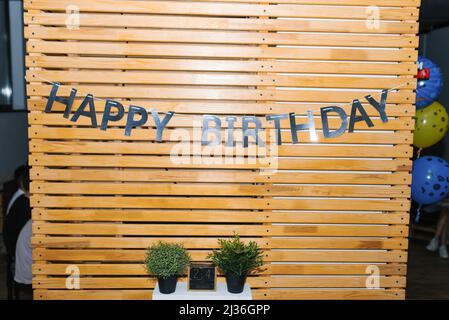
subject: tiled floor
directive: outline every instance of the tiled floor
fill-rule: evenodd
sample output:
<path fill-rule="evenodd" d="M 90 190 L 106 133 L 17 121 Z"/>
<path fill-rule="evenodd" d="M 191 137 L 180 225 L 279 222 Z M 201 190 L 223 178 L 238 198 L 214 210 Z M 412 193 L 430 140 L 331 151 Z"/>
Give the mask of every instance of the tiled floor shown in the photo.
<path fill-rule="evenodd" d="M 426 243 L 421 241 L 412 240 L 410 243 L 408 276 L 407 289 L 407 299 L 449 299 L 449 261 L 440 259 L 436 253 L 426 252 L 425 247 Z M 5 263 L 4 255 L 0 255 L 0 300 L 6 299 L 5 276 Z"/>

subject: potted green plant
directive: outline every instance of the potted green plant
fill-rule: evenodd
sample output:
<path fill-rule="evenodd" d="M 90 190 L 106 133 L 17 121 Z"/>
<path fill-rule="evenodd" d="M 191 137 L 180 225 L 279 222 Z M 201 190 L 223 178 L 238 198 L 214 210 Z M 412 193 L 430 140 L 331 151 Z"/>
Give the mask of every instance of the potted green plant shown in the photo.
<path fill-rule="evenodd" d="M 176 289 L 177 280 L 179 276 L 184 274 L 190 261 L 190 256 L 182 244 L 160 242 L 147 249 L 145 260 L 145 266 L 148 274 L 157 276 L 160 293 L 167 294 L 173 293 Z"/>
<path fill-rule="evenodd" d="M 243 290 L 247 275 L 254 271 L 264 264 L 262 258 L 263 253 L 256 242 L 252 241 L 246 244 L 241 241 L 239 235 L 235 234 L 234 237 L 228 240 L 222 239 L 218 239 L 220 247 L 218 250 L 214 250 L 208 257 L 219 268 L 220 272 L 224 274 L 226 278 L 227 288 L 230 293 L 241 293 Z"/>

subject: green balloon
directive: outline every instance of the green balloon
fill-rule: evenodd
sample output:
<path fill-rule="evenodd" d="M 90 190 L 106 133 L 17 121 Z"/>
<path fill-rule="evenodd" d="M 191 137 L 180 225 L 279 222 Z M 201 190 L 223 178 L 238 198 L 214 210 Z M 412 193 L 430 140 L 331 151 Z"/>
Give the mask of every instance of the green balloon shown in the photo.
<path fill-rule="evenodd" d="M 448 114 L 445 108 L 440 103 L 435 101 L 430 105 L 422 109 L 416 111 L 416 118 L 413 145 L 419 148 L 426 148 L 431 146 L 435 144 L 441 140 L 444 136 L 448 129 Z"/>

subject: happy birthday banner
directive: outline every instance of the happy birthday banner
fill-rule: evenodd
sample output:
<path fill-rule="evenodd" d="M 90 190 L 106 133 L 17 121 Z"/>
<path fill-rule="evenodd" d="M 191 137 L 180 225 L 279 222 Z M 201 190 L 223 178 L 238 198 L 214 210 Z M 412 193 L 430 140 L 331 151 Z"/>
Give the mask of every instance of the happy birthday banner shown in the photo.
<path fill-rule="evenodd" d="M 320 108 L 323 134 L 325 138 L 333 138 L 343 135 L 347 129 L 349 133 L 353 132 L 356 123 L 365 122 L 368 127 L 374 127 L 373 123 L 359 99 L 353 99 L 351 105 L 351 111 L 349 118 L 345 110 L 338 106 L 328 106 Z M 95 104 L 94 100 L 103 100 L 95 98 L 92 94 L 87 94 L 71 116 L 74 101 L 78 90 L 72 87 L 69 97 L 62 97 L 57 95 L 60 84 L 46 80 L 53 85 L 45 109 L 46 113 L 50 113 L 55 101 L 65 105 L 63 117 L 76 123 L 80 117 L 86 117 L 90 119 L 92 128 L 98 128 Z M 162 142 L 163 132 L 175 113 L 169 110 L 161 120 L 156 108 L 151 108 L 150 112 L 141 106 L 129 105 L 124 132 L 124 136 L 130 136 L 133 129 L 143 126 L 147 123 L 150 114 L 156 128 L 156 141 Z M 314 115 L 310 109 L 307 113 L 307 123 L 301 124 L 296 124 L 296 114 L 292 112 L 287 114 L 274 114 L 265 116 L 268 121 L 273 121 L 276 133 L 276 145 L 282 145 L 280 120 L 289 118 L 292 143 L 298 144 L 298 130 L 309 130 L 311 137 L 316 135 Z M 222 144 L 221 133 L 222 120 L 216 115 L 204 114 L 202 124 L 202 146 L 212 146 Z M 261 147 L 265 146 L 265 142 L 259 136 L 259 131 L 264 130 L 260 119 L 255 116 L 242 116 L 243 147 L 247 148 L 250 136 Z M 108 98 L 104 99 L 105 104 L 100 126 L 100 130 L 107 130 L 110 122 L 120 121 L 125 115 L 125 107 L 119 102 Z M 388 122 L 386 107 L 388 92 L 397 88 L 387 89 L 381 91 L 380 103 L 370 95 L 366 95 L 365 99 L 379 114 L 382 123 Z M 234 146 L 234 124 L 238 118 L 234 116 L 225 116 L 228 132 L 225 146 Z M 340 126 L 334 130 L 329 129 L 329 113 L 336 114 L 340 119 Z M 214 139 L 209 139 L 210 134 L 214 135 Z"/>

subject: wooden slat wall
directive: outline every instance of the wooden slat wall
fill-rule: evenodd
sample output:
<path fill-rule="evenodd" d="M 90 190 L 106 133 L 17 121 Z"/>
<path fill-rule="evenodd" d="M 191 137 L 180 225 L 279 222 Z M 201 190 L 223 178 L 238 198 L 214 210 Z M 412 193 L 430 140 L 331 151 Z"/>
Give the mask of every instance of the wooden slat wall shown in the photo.
<path fill-rule="evenodd" d="M 183 242 L 195 260 L 202 260 L 211 249 L 217 247 L 217 239 L 237 232 L 245 238 L 257 241 L 265 251 L 265 270 L 249 279 L 255 299 L 403 299 L 405 294 L 409 198 L 415 80 L 418 38 L 419 0 L 223 0 L 219 1 L 24 0 L 28 94 L 32 206 L 33 210 L 34 286 L 36 299 L 151 299 L 155 280 L 145 275 L 142 263 L 145 248 L 159 239 Z M 300 143 L 292 146 L 288 120 L 282 123 L 284 145 L 279 148 L 278 171 L 270 175 L 260 174 L 260 164 L 172 164 L 169 151 L 179 139 L 171 135 L 176 128 L 182 127 L 191 132 L 193 119 L 203 113 L 225 115 L 258 115 L 267 129 L 274 126 L 263 118 L 268 114 L 295 112 L 303 117 L 308 109 L 315 112 L 319 144 L 313 142 L 306 131 L 299 134 Z M 80 95 L 90 93 L 103 98 L 113 98 L 124 103 L 157 108 L 159 112 L 178 111 L 164 132 L 164 143 L 157 143 L 151 121 L 128 137 L 123 135 L 124 120 L 105 131 L 89 127 L 90 120 L 82 118 L 75 124 L 62 117 L 63 106 L 56 103 L 51 114 L 42 112 L 51 86 L 42 79 L 61 82 L 60 94 L 66 94 L 75 86 Z M 376 125 L 372 129 L 358 122 L 356 132 L 331 139 L 323 139 L 318 111 L 321 106 L 345 103 L 370 93 L 378 99 L 380 90 L 397 86 L 401 88 L 389 94 L 387 110 L 390 122 L 382 123 L 373 107 L 366 108 Z M 66 267 L 77 264 L 81 273 L 81 289 L 66 290 Z M 80 29 L 66 29 L 66 7 L 78 6 L 80 14 Z M 379 289 L 366 289 L 368 265 L 378 266 L 381 274 Z M 377 28 L 370 28 L 366 20 L 372 9 L 379 9 Z M 96 102 L 97 113 L 103 112 L 104 102 Z M 241 131 L 236 131 L 236 140 L 241 142 Z M 336 119 L 331 119 L 330 126 L 337 126 Z M 240 117 L 235 127 L 242 127 Z"/>

